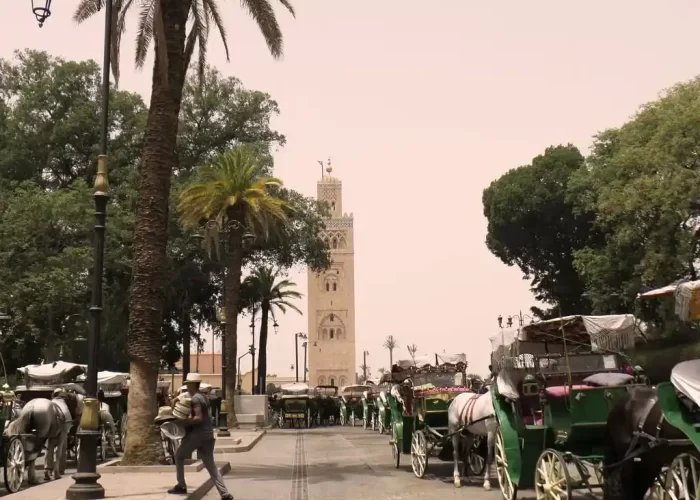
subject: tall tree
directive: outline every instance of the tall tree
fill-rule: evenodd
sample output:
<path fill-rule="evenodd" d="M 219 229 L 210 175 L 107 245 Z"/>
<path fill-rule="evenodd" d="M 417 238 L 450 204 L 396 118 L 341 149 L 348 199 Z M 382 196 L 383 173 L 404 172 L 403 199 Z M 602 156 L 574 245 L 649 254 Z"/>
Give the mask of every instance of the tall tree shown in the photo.
<path fill-rule="evenodd" d="M 237 360 L 237 319 L 240 306 L 241 274 L 245 250 L 243 236 L 246 231 L 253 233 L 258 240 L 265 240 L 271 229 L 275 228 L 277 223 L 288 219 L 288 212 L 294 210 L 281 199 L 269 193 L 269 188 L 281 185 L 281 180 L 264 175 L 266 168 L 259 158 L 257 148 L 248 146 L 239 146 L 219 156 L 213 165 L 201 168 L 192 182 L 180 195 L 178 207 L 183 223 L 187 226 L 196 226 L 205 221 L 216 220 L 218 228 L 224 228 L 223 241 L 225 247 L 224 258 L 226 273 L 224 299 L 227 324 L 225 359 Z M 233 361 L 226 364 L 226 392 L 229 426 L 237 427 L 234 405 L 234 397 L 236 386 L 236 367 Z M 219 235 L 217 230 L 213 235 L 206 235 L 207 241 L 214 241 L 218 252 Z"/>
<path fill-rule="evenodd" d="M 483 205 L 488 224 L 486 243 L 490 251 L 508 265 L 517 265 L 531 282 L 532 289 L 537 299 L 553 306 L 552 311 L 539 312 L 545 316 L 558 313 L 559 305 L 563 314 L 579 314 L 589 312 L 591 307 L 586 297 L 584 285 L 574 266 L 574 253 L 590 244 L 597 237 L 593 228 L 594 215 L 588 211 L 577 211 L 574 205 L 568 198 L 568 186 L 571 175 L 584 168 L 584 158 L 574 145 L 548 147 L 543 154 L 533 159 L 531 164 L 511 170 L 493 182 L 483 193 Z"/>
<path fill-rule="evenodd" d="M 603 245 L 579 250 L 576 254 L 576 266 L 585 282 L 597 313 L 632 311 L 637 293 L 645 287 L 663 286 L 680 278 L 697 279 L 697 262 L 699 249 L 700 188 L 700 78 L 689 82 L 677 85 L 665 92 L 660 99 L 644 105 L 632 120 L 618 129 L 606 130 L 597 136 L 586 170 L 578 172 L 571 181 L 571 195 L 582 208 L 596 214 L 596 226 L 607 234 Z"/>
<path fill-rule="evenodd" d="M 253 311 L 260 311 L 261 317 L 258 366 L 258 380 L 255 385 L 262 391 L 266 386 L 267 364 L 267 351 L 270 315 L 276 325 L 276 311 L 286 315 L 288 309 L 302 314 L 298 307 L 290 301 L 302 299 L 302 294 L 295 290 L 296 283 L 283 277 L 279 269 L 272 266 L 261 265 L 254 268 L 249 276 L 243 281 L 241 294 L 244 299 L 250 302 L 250 306 Z"/>
<path fill-rule="evenodd" d="M 220 34 L 228 57 L 228 46 L 217 0 L 148 0 L 138 3 L 139 19 L 136 41 L 136 66 L 143 67 L 152 41 L 155 48 L 151 96 L 140 171 L 134 234 L 132 272 L 129 308 L 129 351 L 131 362 L 129 441 L 123 464 L 155 463 L 161 453 L 157 434 L 151 431 L 151 424 L 157 410 L 153 394 L 156 387 L 160 362 L 162 311 L 164 303 L 163 291 L 168 233 L 168 206 L 172 172 L 177 163 L 176 151 L 179 117 L 186 71 L 197 48 L 199 75 L 204 76 L 210 23 L 214 24 Z M 280 57 L 282 53 L 282 35 L 273 9 L 268 0 L 243 0 L 243 5 L 257 23 L 273 56 Z M 127 14 L 138 4 L 131 0 L 111 0 L 117 13 L 112 29 L 112 66 L 115 79 L 119 77 L 119 52 L 121 38 L 125 30 Z M 106 0 L 81 0 L 74 17 L 78 23 L 88 19 L 100 10 Z M 288 0 L 280 0 L 281 4 L 294 14 Z"/>
<path fill-rule="evenodd" d="M 394 335 L 388 335 L 383 343 L 383 347 L 387 349 L 389 352 L 390 365 L 388 366 L 392 367 L 393 365 L 393 351 L 398 345 L 397 341 L 396 340 L 393 336 Z"/>

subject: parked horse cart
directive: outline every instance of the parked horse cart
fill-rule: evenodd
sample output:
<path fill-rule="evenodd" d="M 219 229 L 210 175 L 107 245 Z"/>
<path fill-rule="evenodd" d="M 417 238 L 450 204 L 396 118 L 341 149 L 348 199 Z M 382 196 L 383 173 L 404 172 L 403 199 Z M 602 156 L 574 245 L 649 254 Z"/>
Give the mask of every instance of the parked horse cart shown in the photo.
<path fill-rule="evenodd" d="M 622 350 L 634 346 L 636 321 L 632 315 L 607 316 L 569 316 L 527 325 L 516 331 L 501 330 L 501 334 L 491 339 L 493 348 L 492 365 L 498 372 L 496 383 L 491 386 L 493 405 L 499 424 L 495 449 L 497 473 L 502 495 L 507 500 L 515 500 L 518 489 L 534 487 L 538 499 L 570 498 L 575 490 L 589 490 L 603 486 L 602 464 L 609 447 L 606 424 L 611 408 L 638 383 Z"/>
<path fill-rule="evenodd" d="M 312 418 L 309 391 L 308 385 L 304 383 L 294 383 L 281 386 L 281 390 L 282 394 L 280 398 L 281 402 L 280 406 L 279 423 L 279 427 L 283 428 L 287 424 L 291 427 L 310 427 Z"/>
<path fill-rule="evenodd" d="M 351 385 L 340 388 L 340 425 L 350 425 L 355 426 L 355 420 L 363 414 L 363 409 L 362 398 L 364 392 L 370 390 L 370 386 L 364 385 Z"/>
<path fill-rule="evenodd" d="M 485 467 L 485 459 L 480 455 L 477 441 L 471 441 L 471 445 L 454 454 L 455 442 L 460 446 L 462 427 L 449 432 L 449 408 L 455 398 L 460 394 L 473 392 L 469 386 L 466 376 L 466 356 L 462 354 L 449 355 L 448 354 L 422 356 L 411 360 L 399 361 L 392 369 L 391 377 L 394 383 L 387 400 L 391 410 L 392 440 L 390 441 L 395 468 L 400 467 L 401 454 L 410 454 L 412 469 L 416 477 L 423 478 L 426 474 L 429 457 L 435 457 L 447 461 L 453 461 L 457 455 L 462 452 L 462 461 L 469 467 L 471 474 L 480 475 Z"/>
<path fill-rule="evenodd" d="M 11 436 L 4 435 L 0 441 L 0 464 L 3 468 L 3 475 L 5 487 L 9 493 L 15 493 L 21 488 L 24 477 L 24 473 L 26 465 L 26 455 L 25 448 L 37 448 L 33 434 L 19 434 L 21 435 Z M 0 391 L 1 404 L 0 413 L 0 428 L 5 429 L 12 418 L 15 401 L 15 393 L 5 384 L 2 391 Z"/>

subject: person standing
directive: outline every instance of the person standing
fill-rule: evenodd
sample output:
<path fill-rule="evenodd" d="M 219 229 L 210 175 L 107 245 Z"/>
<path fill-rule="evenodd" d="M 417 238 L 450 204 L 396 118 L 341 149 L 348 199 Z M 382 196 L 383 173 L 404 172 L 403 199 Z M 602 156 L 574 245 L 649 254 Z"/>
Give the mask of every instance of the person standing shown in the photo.
<path fill-rule="evenodd" d="M 196 449 L 198 457 L 203 463 L 223 500 L 233 500 L 233 496 L 228 492 L 221 475 L 215 463 L 214 456 L 215 441 L 212 421 L 209 417 L 209 399 L 200 391 L 201 377 L 198 373 L 189 373 L 185 382 L 188 394 L 191 398 L 191 413 L 185 424 L 186 433 L 176 453 L 175 459 L 177 483 L 175 487 L 168 490 L 169 494 L 187 495 L 187 488 L 184 475 L 184 462 Z"/>

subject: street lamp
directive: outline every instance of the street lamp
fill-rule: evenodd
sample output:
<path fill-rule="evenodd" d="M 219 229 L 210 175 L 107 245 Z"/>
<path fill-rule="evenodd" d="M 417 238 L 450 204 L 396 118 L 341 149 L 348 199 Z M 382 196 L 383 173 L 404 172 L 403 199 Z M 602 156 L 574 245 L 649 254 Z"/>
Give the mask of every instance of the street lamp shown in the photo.
<path fill-rule="evenodd" d="M 222 344 L 221 353 L 221 405 L 219 413 L 218 431 L 217 436 L 220 437 L 229 437 L 230 433 L 227 427 L 227 410 L 225 390 L 226 384 L 225 342 L 226 336 L 226 313 L 224 307 L 220 307 L 217 312 L 218 320 L 221 327 Z"/>
<path fill-rule="evenodd" d="M 302 345 L 304 349 L 304 357 L 303 382 L 306 383 L 307 381 L 307 348 L 308 342 L 306 341 L 302 343 Z"/>
<path fill-rule="evenodd" d="M 530 319 L 530 324 L 533 324 L 537 319 L 527 314 L 523 314 L 521 310 L 517 315 L 509 315 L 506 320 L 506 328 L 512 328 L 514 319 L 519 321 L 518 322 L 519 327 L 523 327 L 525 318 Z M 497 319 L 499 328 L 504 328 L 503 323 L 503 316 L 499 315 Z"/>
<path fill-rule="evenodd" d="M 100 153 L 98 157 L 94 196 L 95 206 L 95 257 L 92 288 L 91 327 L 88 339 L 88 368 L 84 386 L 87 396 L 84 401 L 84 408 L 81 418 L 79 435 L 81 452 L 79 458 L 77 473 L 72 476 L 74 482 L 66 491 L 66 500 L 84 500 L 101 499 L 105 497 L 104 487 L 98 482 L 100 475 L 96 472 L 97 458 L 97 441 L 101 434 L 99 430 L 99 403 L 97 399 L 97 366 L 101 325 L 105 230 L 107 202 L 109 198 L 107 172 L 108 133 L 110 55 L 111 49 L 112 7 L 113 2 L 108 0 L 105 4 L 104 46 L 103 51 Z M 45 0 L 44 7 L 37 7 L 32 2 L 33 10 L 41 27 L 50 14 L 51 0 Z"/>
<path fill-rule="evenodd" d="M 42 27 L 45 21 L 51 14 L 50 8 L 52 0 L 44 0 L 43 6 L 36 5 L 39 1 L 32 0 L 32 10 L 39 24 L 40 29 Z"/>
<path fill-rule="evenodd" d="M 295 358 L 296 378 L 296 382 L 299 382 L 298 355 L 298 340 L 299 338 L 303 339 L 308 340 L 308 336 L 304 333 L 298 332 L 300 333 L 295 333 Z"/>
<path fill-rule="evenodd" d="M 363 367 L 362 365 L 363 371 L 363 379 L 364 377 L 363 383 L 365 383 L 366 385 L 367 379 L 367 370 L 366 357 L 370 354 L 367 350 L 363 351 Z"/>
<path fill-rule="evenodd" d="M 221 365 L 222 372 L 221 381 L 221 392 L 222 404 L 220 414 L 220 421 L 224 416 L 224 426 L 219 421 L 219 430 L 217 435 L 221 437 L 226 437 L 230 435 L 227 426 L 225 418 L 227 414 L 226 397 L 226 314 L 225 306 L 226 300 L 226 286 L 227 274 L 224 266 L 222 272 L 222 298 L 223 306 L 220 310 L 219 320 L 222 330 Z M 244 225 L 238 221 L 234 220 L 230 220 L 221 224 L 217 219 L 211 219 L 205 223 L 204 229 L 207 236 L 199 235 L 194 237 L 202 241 L 206 238 L 210 238 L 210 234 L 214 231 L 218 232 L 219 236 L 225 235 L 226 237 L 220 240 L 225 252 L 230 250 L 229 240 L 232 232 L 245 229 Z M 249 247 L 255 237 L 246 230 L 242 235 L 242 241 L 244 249 Z M 218 256 L 220 248 L 216 248 Z"/>

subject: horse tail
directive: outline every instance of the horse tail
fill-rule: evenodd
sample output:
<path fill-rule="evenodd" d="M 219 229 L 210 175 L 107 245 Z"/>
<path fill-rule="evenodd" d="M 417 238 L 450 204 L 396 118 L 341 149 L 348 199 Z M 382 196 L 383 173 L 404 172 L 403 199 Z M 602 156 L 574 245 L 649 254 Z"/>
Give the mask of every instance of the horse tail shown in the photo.
<path fill-rule="evenodd" d="M 6 434 L 10 436 L 14 436 L 18 435 L 23 434 L 30 425 L 33 414 L 33 409 L 34 408 L 30 407 L 20 413 L 19 417 L 12 421 L 8 426 L 6 430 Z"/>

